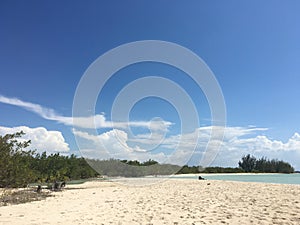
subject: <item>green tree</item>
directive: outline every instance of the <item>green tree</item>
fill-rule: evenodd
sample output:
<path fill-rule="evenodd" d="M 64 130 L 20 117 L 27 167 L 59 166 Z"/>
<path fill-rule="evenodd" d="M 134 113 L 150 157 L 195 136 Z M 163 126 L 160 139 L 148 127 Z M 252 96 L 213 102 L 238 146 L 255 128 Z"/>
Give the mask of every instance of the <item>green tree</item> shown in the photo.
<path fill-rule="evenodd" d="M 243 169 L 246 172 L 252 172 L 254 170 L 256 162 L 256 158 L 254 156 L 250 156 L 250 154 L 247 155 L 242 157 L 242 160 L 238 162 L 239 167 Z"/>
<path fill-rule="evenodd" d="M 142 163 L 141 165 L 144 166 L 148 166 L 158 164 L 158 162 L 154 160 L 150 159 L 149 160 Z"/>
<path fill-rule="evenodd" d="M 21 137 L 26 133 L 22 132 L 23 131 L 13 134 L 7 134 L 4 136 L 0 136 L 0 187 L 15 187 L 26 186 L 30 182 L 34 181 L 36 179 L 34 171 L 30 167 L 33 160 L 34 151 L 25 151 L 24 149 L 30 145 L 30 141 L 26 141 L 22 142 L 17 139 Z"/>
<path fill-rule="evenodd" d="M 275 159 L 270 160 L 265 157 L 258 159 L 254 158 L 256 157 L 248 155 L 244 156 L 240 162 L 239 160 L 239 167 L 241 168 L 246 172 L 253 172 L 272 173 L 293 173 L 294 169 L 289 163 Z"/>

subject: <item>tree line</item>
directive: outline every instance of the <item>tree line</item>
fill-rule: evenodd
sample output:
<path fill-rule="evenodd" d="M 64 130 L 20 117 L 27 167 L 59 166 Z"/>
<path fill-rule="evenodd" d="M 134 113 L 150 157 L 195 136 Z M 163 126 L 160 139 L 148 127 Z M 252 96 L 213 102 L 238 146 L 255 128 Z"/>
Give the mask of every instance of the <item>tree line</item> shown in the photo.
<path fill-rule="evenodd" d="M 236 168 L 230 167 L 217 167 L 219 166 L 213 167 L 206 167 L 204 168 L 200 166 L 191 166 L 185 165 L 176 173 L 179 174 L 187 174 L 204 173 L 243 173 L 245 172 L 242 168 L 234 167 Z"/>
<path fill-rule="evenodd" d="M 48 155 L 45 153 L 40 154 L 30 150 L 24 150 L 30 145 L 31 140 L 22 142 L 18 139 L 23 136 L 24 132 L 19 132 L 14 134 L 8 134 L 4 136 L 0 136 L 0 187 L 25 187 L 28 183 L 39 182 L 43 183 L 46 182 L 63 181 L 78 179 L 82 179 L 97 176 L 98 173 L 93 170 L 83 158 L 79 158 L 75 155 L 67 156 L 60 155 L 59 153 Z"/>
<path fill-rule="evenodd" d="M 102 160 L 90 159 L 86 159 L 88 162 L 99 174 L 114 177 L 118 176 L 123 177 L 139 177 L 146 176 L 167 175 L 171 175 L 177 172 L 181 167 L 177 165 L 167 164 L 160 164 L 153 160 L 149 160 L 144 162 L 140 162 L 136 160 L 126 160 L 112 159 Z"/>
<path fill-rule="evenodd" d="M 204 168 L 195 166 L 190 166 L 186 165 L 181 168 L 177 173 L 177 174 L 200 173 L 246 173 L 250 172 L 255 173 L 293 173 L 295 172 L 293 167 L 288 163 L 281 160 L 273 159 L 268 159 L 264 157 L 257 159 L 249 154 L 244 156 L 243 156 L 241 160 L 238 162 L 238 167 L 232 168 L 234 167 L 208 167 Z"/>

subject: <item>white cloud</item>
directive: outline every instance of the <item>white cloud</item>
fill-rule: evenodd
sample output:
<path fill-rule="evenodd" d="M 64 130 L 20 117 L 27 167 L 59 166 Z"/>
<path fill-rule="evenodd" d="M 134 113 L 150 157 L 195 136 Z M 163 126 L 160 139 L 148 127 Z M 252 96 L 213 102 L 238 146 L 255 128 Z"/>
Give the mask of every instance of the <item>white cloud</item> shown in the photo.
<path fill-rule="evenodd" d="M 277 158 L 288 161 L 291 161 L 296 168 L 300 169 L 300 137 L 299 133 L 295 133 L 288 141 L 284 142 L 280 140 L 273 140 L 260 133 L 268 129 L 266 128 L 258 128 L 253 126 L 243 127 L 226 127 L 224 136 L 221 128 L 208 126 L 198 128 L 192 133 L 167 136 L 168 129 L 172 124 L 171 122 L 159 120 L 145 121 L 117 122 L 107 121 L 105 116 L 101 114 L 88 117 L 79 117 L 75 118 L 62 116 L 57 113 L 52 109 L 44 107 L 40 105 L 20 100 L 16 98 L 8 98 L 0 95 L 0 102 L 21 107 L 37 114 L 43 118 L 59 122 L 68 126 L 74 126 L 80 128 L 115 128 L 110 131 L 97 135 L 93 135 L 77 130 L 73 131 L 76 136 L 85 140 L 86 144 L 81 151 L 87 153 L 94 158 L 99 158 L 106 156 L 118 158 L 138 159 L 142 161 L 150 158 L 162 162 L 180 163 L 185 162 L 192 155 L 195 145 L 195 138 L 198 137 L 195 155 L 203 158 L 204 154 L 213 156 L 217 155 L 212 165 L 229 166 L 236 166 L 238 161 L 242 155 L 250 153 L 259 157 L 264 156 L 271 158 Z M 23 130 L 27 133 L 27 137 L 35 142 L 31 146 L 40 150 L 54 151 L 68 151 L 69 149 L 61 133 L 57 131 L 48 131 L 44 128 L 33 128 L 23 127 Z M 146 134 L 139 134 L 130 138 L 126 132 L 129 126 L 145 128 L 149 129 L 150 133 Z M 19 128 L 7 128 L 1 127 L 0 133 L 9 129 L 11 134 Z M 158 145 L 162 148 L 162 152 L 153 151 Z M 211 143 L 211 148 L 207 150 L 207 144 L 210 139 Z M 211 135 L 212 130 L 217 133 L 212 140 Z M 221 144 L 219 151 L 213 146 L 217 146 Z M 223 143 L 220 142 L 223 136 Z M 109 154 L 105 150 L 109 150 Z"/>
<path fill-rule="evenodd" d="M 35 113 L 46 119 L 53 120 L 53 118 L 58 117 L 58 116 L 54 111 L 53 109 L 50 109 L 37 104 L 32 103 L 23 101 L 16 98 L 9 98 L 0 95 L 0 102 L 3 103 L 7 104 L 21 107 L 27 110 Z"/>
<path fill-rule="evenodd" d="M 287 142 L 283 142 L 279 140 L 272 140 L 266 136 L 259 135 L 249 138 L 233 138 L 232 140 L 223 142 L 222 146 L 218 154 L 213 163 L 214 166 L 218 165 L 225 166 L 237 166 L 238 161 L 240 160 L 242 156 L 247 154 L 251 154 L 258 158 L 262 157 L 266 157 L 270 159 L 277 159 L 286 161 L 290 163 L 298 170 L 300 169 L 300 141 L 298 138 L 299 134 L 295 133 Z"/>
<path fill-rule="evenodd" d="M 55 121 L 63 124 L 69 126 L 73 126 L 83 128 L 97 128 L 95 129 L 104 128 L 120 128 L 124 129 L 130 126 L 135 127 L 142 127 L 157 130 L 167 131 L 172 124 L 171 122 L 167 121 L 137 121 L 121 122 L 117 122 L 107 121 L 103 114 L 97 114 L 92 116 L 86 117 L 70 117 L 62 116 L 57 113 L 52 109 L 44 107 L 38 104 L 23 101 L 19 99 L 15 98 L 10 98 L 0 95 L 0 102 L 6 104 L 12 105 L 20 107 L 37 114 L 38 115 L 45 119 Z"/>
<path fill-rule="evenodd" d="M 135 160 L 145 161 L 151 158 L 152 159 L 162 162 L 166 159 L 165 154 L 161 152 L 159 153 L 153 153 L 149 152 L 145 149 L 141 148 L 140 146 L 136 146 L 132 147 L 128 145 L 128 134 L 122 130 L 114 129 L 104 133 L 97 135 L 92 135 L 85 132 L 79 131 L 74 129 L 73 133 L 79 138 L 90 141 L 90 145 L 86 145 L 89 146 L 80 150 L 84 157 L 98 158 L 103 159 L 113 158 L 120 159 L 130 159 Z"/>
<path fill-rule="evenodd" d="M 156 159 L 160 162 L 165 162 L 182 165 L 188 162 L 192 154 L 194 163 L 204 162 L 201 158 L 205 157 L 209 159 L 214 159 L 211 165 L 220 166 L 236 166 L 241 157 L 246 154 L 252 154 L 258 157 L 265 156 L 269 158 L 278 158 L 292 163 L 296 168 L 300 167 L 299 156 L 300 156 L 300 136 L 297 132 L 285 143 L 278 140 L 272 140 L 266 136 L 259 135 L 259 132 L 267 130 L 266 128 L 242 127 L 226 127 L 223 141 L 220 139 L 211 139 L 210 149 L 207 149 L 207 143 L 210 138 L 212 127 L 202 127 L 197 129 L 192 133 L 166 137 L 160 145 L 162 150 L 159 154 L 155 150 L 155 154 L 143 147 L 151 144 L 155 136 L 147 135 L 137 135 L 134 139 L 130 139 L 125 131 L 113 130 L 96 136 L 74 130 L 74 134 L 87 140 L 93 141 L 94 149 L 98 149 L 101 142 L 109 152 L 110 157 L 147 160 L 148 158 Z M 194 141 L 198 134 L 198 140 L 195 147 Z M 132 142 L 136 145 L 130 148 Z M 214 146 L 221 146 L 219 150 Z M 298 157 L 290 158 L 291 155 Z M 160 136 L 156 137 L 160 140 Z"/>
<path fill-rule="evenodd" d="M 31 128 L 26 126 L 12 127 L 6 127 L 0 126 L 0 135 L 2 136 L 6 134 L 10 134 L 22 131 L 26 134 L 19 139 L 22 141 L 27 140 L 31 140 L 31 145 L 27 148 L 33 150 L 37 149 L 36 150 L 41 153 L 45 151 L 48 153 L 63 152 L 67 152 L 69 151 L 69 147 L 60 131 L 50 131 L 46 129 L 43 127 Z"/>

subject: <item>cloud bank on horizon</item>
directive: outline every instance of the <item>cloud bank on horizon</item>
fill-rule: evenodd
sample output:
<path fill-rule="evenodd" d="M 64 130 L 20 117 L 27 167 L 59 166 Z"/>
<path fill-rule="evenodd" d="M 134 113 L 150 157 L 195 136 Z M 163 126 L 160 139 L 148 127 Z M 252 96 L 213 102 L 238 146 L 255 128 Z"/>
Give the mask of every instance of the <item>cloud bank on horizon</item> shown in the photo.
<path fill-rule="evenodd" d="M 132 136 L 126 128 L 130 126 L 149 128 L 149 126 L 153 126 L 153 121 L 139 121 L 119 122 L 107 121 L 105 115 L 101 114 L 85 118 L 76 118 L 77 123 L 73 124 L 73 118 L 59 115 L 55 110 L 33 103 L 23 101 L 17 98 L 9 98 L 0 95 L 0 102 L 6 104 L 17 106 L 23 108 L 36 114 L 45 119 L 55 121 L 63 124 L 67 126 L 73 126 L 72 132 L 76 137 L 81 139 L 86 143 L 86 147 L 80 149 L 82 156 L 92 158 L 109 159 L 107 158 L 132 159 L 144 161 L 150 158 L 163 163 L 171 163 L 181 165 L 186 164 L 188 159 L 193 156 L 191 160 L 194 164 L 198 164 L 203 154 L 207 151 L 206 146 L 212 130 L 211 126 L 200 127 L 191 133 L 172 135 L 168 135 L 162 138 L 160 132 L 169 128 L 173 123 L 164 121 L 151 128 L 152 133 L 145 133 Z M 269 130 L 266 128 L 249 127 L 226 127 L 224 139 L 212 140 L 210 141 L 222 142 L 219 152 L 212 165 L 232 166 L 236 165 L 241 156 L 249 153 L 258 156 L 265 156 L 271 158 L 277 158 L 291 162 L 293 166 L 300 168 L 299 162 L 300 152 L 300 134 L 296 132 L 285 142 L 278 140 L 273 140 L 259 133 Z M 48 153 L 59 152 L 70 152 L 69 144 L 65 140 L 61 131 L 50 131 L 43 127 L 30 128 L 26 126 L 10 127 L 0 126 L 0 135 L 4 135 L 8 133 L 14 133 L 22 130 L 27 134 L 22 138 L 32 140 L 31 149 L 36 149 L 40 152 L 47 151 Z M 75 128 L 109 128 L 110 130 L 96 135 Z M 152 149 L 153 142 L 157 144 L 160 148 L 149 151 L 149 145 Z M 196 147 L 191 145 L 193 139 L 196 135 L 198 138 Z M 180 143 L 180 149 L 176 149 Z"/>

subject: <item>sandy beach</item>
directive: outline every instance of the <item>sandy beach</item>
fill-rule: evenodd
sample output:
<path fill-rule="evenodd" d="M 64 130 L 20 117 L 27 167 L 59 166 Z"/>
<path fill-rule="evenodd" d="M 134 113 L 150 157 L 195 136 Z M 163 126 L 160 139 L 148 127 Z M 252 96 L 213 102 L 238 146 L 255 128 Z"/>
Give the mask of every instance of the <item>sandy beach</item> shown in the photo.
<path fill-rule="evenodd" d="M 254 224 L 300 224 L 300 185 L 292 185 L 236 182 L 222 181 L 205 181 L 178 179 L 171 179 L 154 185 L 138 186 L 127 186 L 115 182 L 101 181 L 88 182 L 80 185 L 69 185 L 66 190 L 54 193 L 54 197 L 50 197 L 44 200 L 15 205 L 5 206 L 0 207 L 0 224 L 89 224 L 155 224 Z"/>

